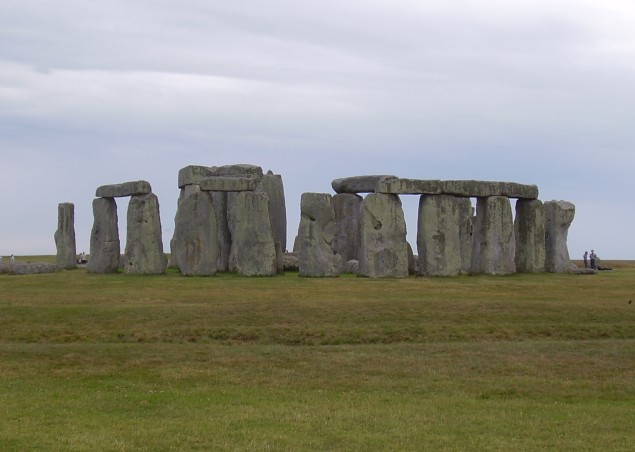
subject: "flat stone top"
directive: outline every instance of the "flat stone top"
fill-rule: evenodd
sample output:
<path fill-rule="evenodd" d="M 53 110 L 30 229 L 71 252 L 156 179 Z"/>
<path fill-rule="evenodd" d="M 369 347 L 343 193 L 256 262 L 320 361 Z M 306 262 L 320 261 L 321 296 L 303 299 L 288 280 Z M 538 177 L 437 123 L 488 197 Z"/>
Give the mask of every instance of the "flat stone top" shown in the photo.
<path fill-rule="evenodd" d="M 179 171 L 178 178 L 178 186 L 182 189 L 188 185 L 201 185 L 202 181 L 214 177 L 236 177 L 262 179 L 263 175 L 262 167 L 248 164 L 235 164 L 216 167 L 209 167 L 197 165 L 186 166 Z"/>
<path fill-rule="evenodd" d="M 463 197 L 478 197 L 505 196 L 511 198 L 534 199 L 538 199 L 538 187 L 535 185 L 527 185 L 511 182 L 484 181 L 470 180 L 430 180 L 395 178 L 383 178 L 378 180 L 375 189 L 377 193 L 396 194 L 426 194 L 430 195 L 441 194 L 445 194 Z"/>
<path fill-rule="evenodd" d="M 148 194 L 152 192 L 151 186 L 149 182 L 142 180 L 137 181 L 127 182 L 120 184 L 104 185 L 97 188 L 95 196 L 99 198 L 107 198 L 124 197 L 138 195 Z"/>
<path fill-rule="evenodd" d="M 337 193 L 372 193 L 376 191 L 376 188 L 379 181 L 386 178 L 391 178 L 396 179 L 396 176 L 386 175 L 366 175 L 364 176 L 359 176 L 336 179 L 332 181 L 332 188 Z"/>

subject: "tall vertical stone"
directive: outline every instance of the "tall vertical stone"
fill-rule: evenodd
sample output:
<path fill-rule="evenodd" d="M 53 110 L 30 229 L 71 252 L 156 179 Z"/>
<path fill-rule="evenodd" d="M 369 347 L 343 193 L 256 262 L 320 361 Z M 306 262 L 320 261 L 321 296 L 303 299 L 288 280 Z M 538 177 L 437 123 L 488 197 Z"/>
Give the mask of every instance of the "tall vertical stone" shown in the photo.
<path fill-rule="evenodd" d="M 471 271 L 471 260 L 473 244 L 473 230 L 475 222 L 474 211 L 470 198 L 456 198 L 456 200 L 459 216 L 459 232 L 460 244 L 461 266 L 460 274 L 469 274 Z"/>
<path fill-rule="evenodd" d="M 124 268 L 125 273 L 130 275 L 141 274 L 161 274 L 165 272 L 167 261 L 163 247 L 158 197 L 154 193 L 147 194 L 132 196 L 129 203 L 127 217 L 127 237 L 125 253 Z"/>
<path fill-rule="evenodd" d="M 192 276 L 208 276 L 216 274 L 219 250 L 216 217 L 212 196 L 209 192 L 201 191 L 199 185 L 187 185 L 182 191 L 178 203 L 178 207 L 175 222 L 174 236 L 172 250 L 172 259 L 178 267 L 183 275 Z"/>
<path fill-rule="evenodd" d="M 459 205 L 458 198 L 450 195 L 424 195 L 420 197 L 418 220 L 417 244 L 419 259 L 419 270 L 421 275 L 430 276 L 455 276 L 460 273 L 462 264 L 461 257 L 460 222 Z"/>
<path fill-rule="evenodd" d="M 92 203 L 94 219 L 90 241 L 90 255 L 87 267 L 88 273 L 117 273 L 120 259 L 120 244 L 118 226 L 117 206 L 114 198 L 95 198 Z"/>
<path fill-rule="evenodd" d="M 334 253 L 333 246 L 335 235 L 335 216 L 332 204 L 332 198 L 330 194 L 320 193 L 303 193 L 301 200 L 301 217 L 298 232 L 298 240 L 299 254 L 298 259 L 299 275 L 306 277 L 335 277 L 341 275 L 343 262 L 341 256 Z"/>
<path fill-rule="evenodd" d="M 515 256 L 516 272 L 528 273 L 545 272 L 545 227 L 543 203 L 539 200 L 518 199 L 516 203 L 516 212 L 514 224 L 516 245 Z"/>
<path fill-rule="evenodd" d="M 240 276 L 274 276 L 277 272 L 277 259 L 275 245 L 270 223 L 268 197 L 265 193 L 251 192 L 246 191 L 237 193 L 234 199 L 231 213 L 232 221 L 232 243 L 230 259 L 230 268 L 235 268 Z"/>
<path fill-rule="evenodd" d="M 71 269 L 76 267 L 76 241 L 74 223 L 74 204 L 70 203 L 60 203 L 58 206 L 58 227 L 54 235 L 57 250 L 56 263 L 60 268 L 67 269 Z"/>
<path fill-rule="evenodd" d="M 362 197 L 356 194 L 349 193 L 335 194 L 332 199 L 332 203 L 334 211 L 336 228 L 334 242 L 334 252 L 341 255 L 344 262 L 351 260 L 357 260 L 359 252 L 359 234 Z"/>
<path fill-rule="evenodd" d="M 515 249 L 513 217 L 509 198 L 502 196 L 493 196 L 477 199 L 476 219 L 473 238 L 472 273 L 479 274 L 503 275 L 514 273 L 516 269 L 514 259 Z"/>
<path fill-rule="evenodd" d="M 546 201 L 544 205 L 545 231 L 545 271 L 555 273 L 567 273 L 571 271 L 571 264 L 567 245 L 568 231 L 575 215 L 575 205 L 566 201 Z"/>
<path fill-rule="evenodd" d="M 229 262 L 231 250 L 231 235 L 228 222 L 228 192 L 211 192 L 216 217 L 217 231 L 218 250 L 217 268 L 219 272 L 229 272 Z"/>
<path fill-rule="evenodd" d="M 257 191 L 268 194 L 269 204 L 269 211 L 271 227 L 275 243 L 279 243 L 280 247 L 283 252 L 286 248 L 287 240 L 287 226 L 286 207 L 284 189 L 282 178 L 280 175 L 275 175 L 270 171 L 263 175 L 260 185 Z"/>
<path fill-rule="evenodd" d="M 361 207 L 359 262 L 359 274 L 368 277 L 408 277 L 408 255 L 406 237 L 406 226 L 401 201 L 397 195 L 374 193 L 366 196 Z"/>

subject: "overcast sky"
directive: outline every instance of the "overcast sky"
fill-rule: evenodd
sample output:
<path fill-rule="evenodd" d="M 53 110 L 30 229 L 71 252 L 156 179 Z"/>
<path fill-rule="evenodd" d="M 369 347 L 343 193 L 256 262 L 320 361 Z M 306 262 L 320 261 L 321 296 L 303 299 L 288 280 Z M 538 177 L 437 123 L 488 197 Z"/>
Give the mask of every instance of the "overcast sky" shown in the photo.
<path fill-rule="evenodd" d="M 255 164 L 282 175 L 286 191 L 289 249 L 298 230 L 300 197 L 303 192 L 331 192 L 332 179 L 365 174 L 390 174 L 409 178 L 499 180 L 539 185 L 540 200 L 566 200 L 576 204 L 576 216 L 569 232 L 569 248 L 572 259 L 593 248 L 604 259 L 635 259 L 635 208 L 635 3 L 630 0 L 437 1 L 433 0 L 266 0 L 100 0 L 0 0 L 0 255 L 54 254 L 58 202 L 75 203 L 77 250 L 88 252 L 95 190 L 100 185 L 146 179 L 159 198 L 166 251 L 172 234 L 178 194 L 177 173 L 185 165 Z M 417 197 L 403 197 L 409 241 L 416 248 Z M 125 243 L 126 200 L 118 200 L 122 253 Z"/>

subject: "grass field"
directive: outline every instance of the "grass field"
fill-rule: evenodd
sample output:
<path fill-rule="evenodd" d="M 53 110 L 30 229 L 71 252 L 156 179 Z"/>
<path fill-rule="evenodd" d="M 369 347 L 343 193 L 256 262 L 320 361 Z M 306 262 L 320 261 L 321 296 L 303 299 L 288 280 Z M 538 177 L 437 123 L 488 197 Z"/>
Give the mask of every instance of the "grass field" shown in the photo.
<path fill-rule="evenodd" d="M 231 274 L 204 278 L 185 278 L 172 271 L 164 276 L 89 275 L 83 269 L 33 276 L 0 276 L 0 450 L 620 450 L 633 450 L 635 439 L 635 302 L 635 262 L 604 262 L 615 270 L 588 276 L 554 274 L 375 280 L 346 276 L 335 279 L 306 279 L 291 273 L 273 278 L 240 278 Z"/>

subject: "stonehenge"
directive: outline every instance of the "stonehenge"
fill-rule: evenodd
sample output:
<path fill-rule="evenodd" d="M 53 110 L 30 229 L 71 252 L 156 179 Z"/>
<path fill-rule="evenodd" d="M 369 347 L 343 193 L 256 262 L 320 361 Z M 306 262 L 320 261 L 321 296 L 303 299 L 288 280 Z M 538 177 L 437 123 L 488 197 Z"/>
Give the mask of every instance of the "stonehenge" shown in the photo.
<path fill-rule="evenodd" d="M 212 276 L 220 272 L 235 272 L 241 276 L 273 276 L 283 271 L 297 271 L 300 277 L 336 277 L 345 272 L 369 278 L 402 278 L 412 275 L 435 277 L 466 275 L 507 275 L 515 273 L 570 272 L 571 266 L 567 246 L 567 234 L 575 214 L 575 205 L 565 201 L 540 201 L 537 186 L 508 182 L 465 180 L 407 179 L 389 175 L 358 176 L 332 180 L 331 187 L 335 193 L 303 193 L 300 202 L 300 220 L 292 254 L 286 252 L 287 238 L 286 204 L 282 177 L 255 165 L 237 164 L 221 166 L 190 165 L 179 170 L 177 184 L 180 190 L 174 222 L 174 232 L 170 242 L 171 264 L 185 276 Z M 130 275 L 163 274 L 167 265 L 163 247 L 158 199 L 148 182 L 141 180 L 98 187 L 93 202 L 94 221 L 91 236 L 88 271 L 92 273 L 115 273 L 123 265 L 123 272 Z M 60 268 L 75 267 L 73 204 L 63 203 L 58 208 L 58 230 L 55 234 Z M 416 256 L 406 239 L 407 231 L 401 196 L 419 196 L 416 238 Z M 129 197 L 126 246 L 123 258 L 120 253 L 116 197 Z"/>

